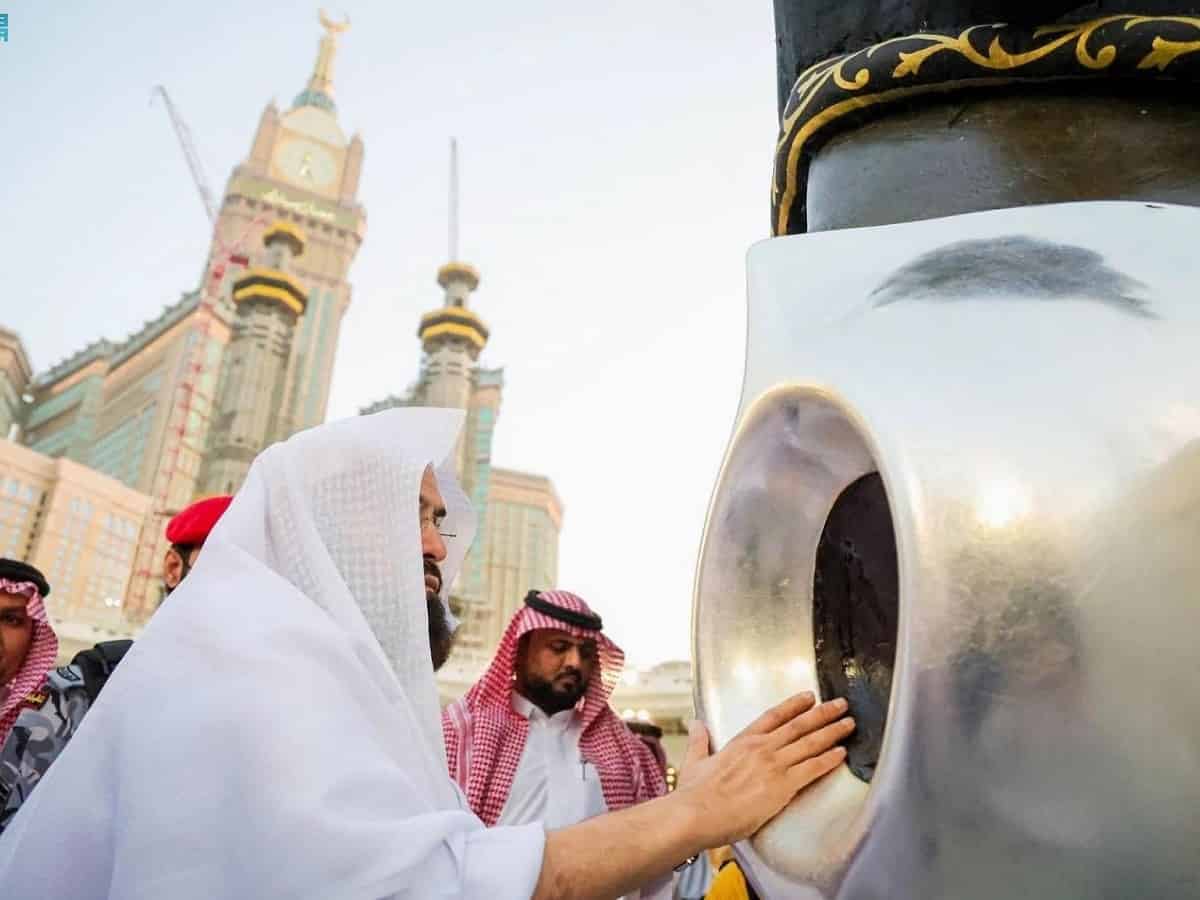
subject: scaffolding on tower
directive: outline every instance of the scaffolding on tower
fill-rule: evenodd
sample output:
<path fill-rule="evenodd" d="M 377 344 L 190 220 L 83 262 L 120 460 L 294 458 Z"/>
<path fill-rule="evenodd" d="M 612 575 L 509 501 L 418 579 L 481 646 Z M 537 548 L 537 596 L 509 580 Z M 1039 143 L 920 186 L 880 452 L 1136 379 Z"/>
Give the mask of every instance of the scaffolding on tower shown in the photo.
<path fill-rule="evenodd" d="M 213 251 L 207 263 L 197 307 L 190 315 L 192 322 L 173 380 L 173 390 L 157 468 L 151 488 L 151 511 L 137 542 L 130 588 L 127 593 L 126 616 L 138 625 L 146 621 L 159 603 L 157 585 L 153 583 L 166 522 L 191 500 L 206 440 L 217 387 L 217 372 L 210 372 L 207 360 L 211 328 L 221 317 L 219 308 L 230 267 L 245 269 L 250 262 L 243 249 L 249 237 L 268 223 L 264 216 L 258 216 L 232 241 L 227 243 L 219 233 L 217 212 L 188 128 L 164 87 L 156 85 L 151 98 L 161 95 L 211 226 Z"/>

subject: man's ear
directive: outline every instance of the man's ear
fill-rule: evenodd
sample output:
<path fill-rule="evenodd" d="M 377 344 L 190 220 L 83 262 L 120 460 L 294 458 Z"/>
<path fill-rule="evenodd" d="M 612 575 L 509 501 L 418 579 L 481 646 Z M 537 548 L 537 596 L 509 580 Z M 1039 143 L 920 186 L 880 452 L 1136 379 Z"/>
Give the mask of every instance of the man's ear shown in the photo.
<path fill-rule="evenodd" d="M 177 551 L 172 547 L 167 550 L 164 558 L 163 575 L 164 581 L 168 588 L 173 590 L 181 582 L 184 571 L 184 561 Z"/>
<path fill-rule="evenodd" d="M 526 631 L 518 640 L 514 662 L 514 675 L 519 675 L 524 669 L 528 654 L 531 633 Z"/>

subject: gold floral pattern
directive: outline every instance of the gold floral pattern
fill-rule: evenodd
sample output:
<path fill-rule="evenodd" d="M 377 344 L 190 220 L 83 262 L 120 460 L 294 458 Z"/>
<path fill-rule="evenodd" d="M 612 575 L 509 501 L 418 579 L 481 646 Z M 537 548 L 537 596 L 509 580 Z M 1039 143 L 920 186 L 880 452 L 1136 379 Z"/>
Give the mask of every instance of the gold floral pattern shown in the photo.
<path fill-rule="evenodd" d="M 890 39 L 855 53 L 818 63 L 799 75 L 783 113 L 772 184 L 773 232 L 779 234 L 804 232 L 806 226 L 803 193 L 809 159 L 823 140 L 882 106 L 922 95 L 1024 82 L 1096 78 L 1200 80 L 1200 17 L 1115 15 L 1076 24 L 1059 24 L 1031 29 L 998 24 L 973 26 L 955 34 L 919 34 Z"/>

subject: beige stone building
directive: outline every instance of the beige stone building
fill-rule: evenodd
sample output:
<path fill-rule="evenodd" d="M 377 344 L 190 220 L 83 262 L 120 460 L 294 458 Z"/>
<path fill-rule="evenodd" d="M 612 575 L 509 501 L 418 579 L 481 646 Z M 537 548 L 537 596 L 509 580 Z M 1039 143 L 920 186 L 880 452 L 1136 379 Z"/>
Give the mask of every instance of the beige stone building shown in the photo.
<path fill-rule="evenodd" d="M 489 612 L 488 621 L 481 622 L 478 629 L 484 648 L 494 650 L 510 618 L 520 607 L 529 589 L 547 589 L 558 587 L 558 548 L 563 519 L 563 508 L 551 481 L 544 476 L 492 467 L 486 522 L 486 538 L 481 548 L 485 570 L 485 584 L 481 606 Z"/>
<path fill-rule="evenodd" d="M 75 652 L 102 640 L 135 635 L 138 628 L 125 609 L 128 586 L 134 569 L 136 551 L 142 531 L 152 526 L 151 497 L 101 473 L 66 458 L 53 458 L 7 440 L 0 440 L 0 555 L 29 561 L 44 573 L 52 589 L 46 604 L 60 638 L 60 660 L 68 660 Z"/>

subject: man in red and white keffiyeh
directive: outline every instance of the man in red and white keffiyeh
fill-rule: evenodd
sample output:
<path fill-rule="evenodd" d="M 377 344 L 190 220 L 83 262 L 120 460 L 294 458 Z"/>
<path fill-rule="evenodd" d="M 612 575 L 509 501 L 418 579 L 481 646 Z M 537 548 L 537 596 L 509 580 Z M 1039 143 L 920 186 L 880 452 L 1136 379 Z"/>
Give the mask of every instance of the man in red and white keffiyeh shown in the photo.
<path fill-rule="evenodd" d="M 593 816 L 655 798 L 666 793 L 665 778 L 653 754 L 610 708 L 608 701 L 623 668 L 624 654 L 602 631 L 602 621 L 580 597 L 564 591 L 531 591 L 507 628 L 491 666 L 465 696 L 444 710 L 442 719 L 450 773 L 464 791 L 472 809 L 487 825 L 516 825 L 539 820 L 548 828 L 566 827 Z"/>
<path fill-rule="evenodd" d="M 38 568 L 22 561 L 0 558 L 0 833 L 4 830 L 72 737 L 91 704 L 77 671 L 72 667 L 55 669 L 58 641 L 43 603 L 51 588 Z"/>
<path fill-rule="evenodd" d="M 21 711 L 38 697 L 48 674 L 54 667 L 59 642 L 46 613 L 43 598 L 50 590 L 41 572 L 26 563 L 5 559 L 0 561 L 0 655 L 0 747 L 4 744 Z"/>

